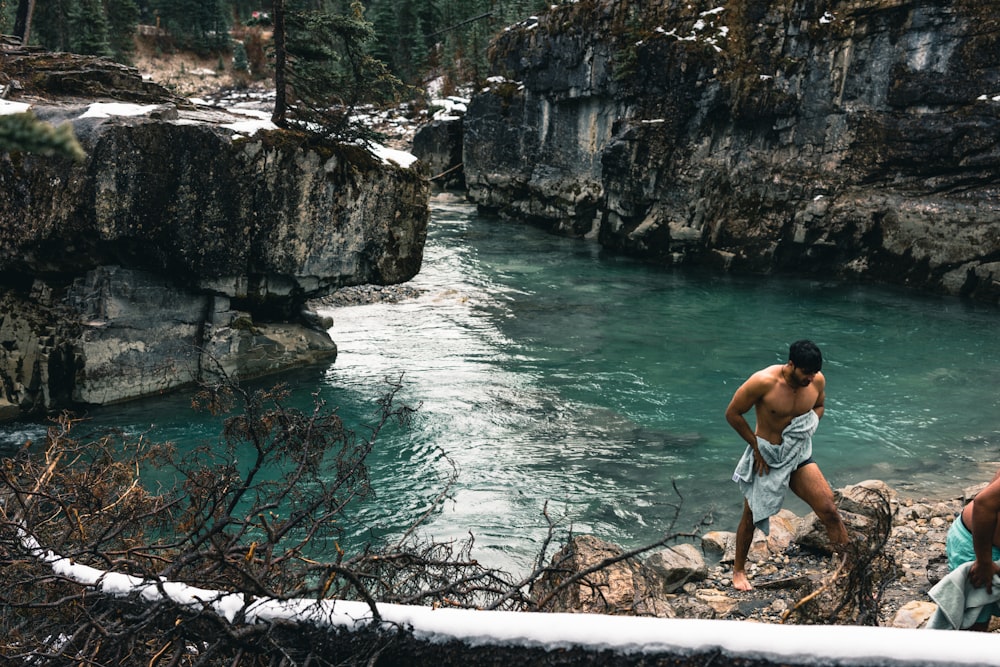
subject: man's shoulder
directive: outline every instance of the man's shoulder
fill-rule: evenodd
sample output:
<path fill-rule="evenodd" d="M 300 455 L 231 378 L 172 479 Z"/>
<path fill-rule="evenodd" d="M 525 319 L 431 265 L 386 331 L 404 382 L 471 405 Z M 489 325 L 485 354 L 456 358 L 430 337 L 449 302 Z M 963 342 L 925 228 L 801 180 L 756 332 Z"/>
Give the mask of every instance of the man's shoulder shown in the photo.
<path fill-rule="evenodd" d="M 752 374 L 747 382 L 757 387 L 766 388 L 772 386 L 777 383 L 780 378 L 781 365 L 774 365 L 759 370 Z"/>
<path fill-rule="evenodd" d="M 753 377 L 763 380 L 775 381 L 780 378 L 783 365 L 779 364 L 775 364 L 764 368 L 756 372 Z"/>

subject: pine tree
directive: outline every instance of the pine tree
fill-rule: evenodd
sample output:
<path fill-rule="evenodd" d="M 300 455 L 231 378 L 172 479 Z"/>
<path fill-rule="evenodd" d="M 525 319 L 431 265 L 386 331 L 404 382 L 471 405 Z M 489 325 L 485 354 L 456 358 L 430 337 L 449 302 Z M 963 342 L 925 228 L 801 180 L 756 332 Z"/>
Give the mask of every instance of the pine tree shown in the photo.
<path fill-rule="evenodd" d="M 286 11 L 284 0 L 274 0 L 276 88 L 278 92 L 273 119 L 278 126 L 293 126 L 313 133 L 344 140 L 370 137 L 373 133 L 362 124 L 352 119 L 356 107 L 363 103 L 380 103 L 393 100 L 402 87 L 400 81 L 390 73 L 384 63 L 372 57 L 366 50 L 373 36 L 372 26 L 364 18 L 363 7 L 360 0 L 352 1 L 350 14 L 334 14 L 326 11 L 306 10 Z"/>
<path fill-rule="evenodd" d="M 249 61 L 246 48 L 242 42 L 237 42 L 234 47 L 233 62 L 233 70 L 237 72 L 249 73 Z"/>
<path fill-rule="evenodd" d="M 68 24 L 70 37 L 69 51 L 80 54 L 103 56 L 112 56 L 108 23 L 105 16 L 103 6 L 100 0 L 80 0 L 69 4 Z"/>
<path fill-rule="evenodd" d="M 69 20 L 75 0 L 48 0 L 36 5 L 31 26 L 32 41 L 50 50 L 60 52 L 71 51 L 71 31 Z"/>
<path fill-rule="evenodd" d="M 14 21 L 14 35 L 20 38 L 24 44 L 28 44 L 30 41 L 33 18 L 36 7 L 36 0 L 18 0 Z"/>
<path fill-rule="evenodd" d="M 57 127 L 39 120 L 32 112 L 0 115 L 0 152 L 11 152 L 15 151 L 45 155 L 59 155 L 83 160 L 84 152 L 73 133 L 72 126 L 66 123 Z"/>
<path fill-rule="evenodd" d="M 191 49 L 201 54 L 214 53 L 229 47 L 229 13 L 223 0 L 155 0 L 154 7 L 161 26 L 169 32 L 179 47 Z"/>
<path fill-rule="evenodd" d="M 109 28 L 109 41 L 113 57 L 117 62 L 130 63 L 134 52 L 134 39 L 140 15 L 139 5 L 133 0 L 104 0 L 104 6 Z"/>
<path fill-rule="evenodd" d="M 372 56 L 386 63 L 396 71 L 395 64 L 398 48 L 400 31 L 399 26 L 399 14 L 390 0 L 381 0 L 373 3 L 366 13 L 370 18 L 375 37 L 370 46 L 370 52 Z"/>

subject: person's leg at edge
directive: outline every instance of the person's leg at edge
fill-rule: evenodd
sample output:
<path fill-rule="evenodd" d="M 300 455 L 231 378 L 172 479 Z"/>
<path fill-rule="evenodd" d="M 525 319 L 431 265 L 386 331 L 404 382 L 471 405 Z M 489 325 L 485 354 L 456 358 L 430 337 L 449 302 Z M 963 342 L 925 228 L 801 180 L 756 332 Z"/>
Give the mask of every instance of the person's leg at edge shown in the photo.
<path fill-rule="evenodd" d="M 733 582 L 734 589 L 745 591 L 752 590 L 752 586 L 747 578 L 745 570 L 747 558 L 755 530 L 751 511 L 746 500 L 744 500 L 744 507 L 742 516 L 737 529 L 734 561 Z"/>
<path fill-rule="evenodd" d="M 809 505 L 826 528 L 829 539 L 834 549 L 840 552 L 840 556 L 844 557 L 843 549 L 848 544 L 848 533 L 836 505 L 832 489 L 820 470 L 817 463 L 809 463 L 794 471 L 790 478 L 789 489 Z"/>

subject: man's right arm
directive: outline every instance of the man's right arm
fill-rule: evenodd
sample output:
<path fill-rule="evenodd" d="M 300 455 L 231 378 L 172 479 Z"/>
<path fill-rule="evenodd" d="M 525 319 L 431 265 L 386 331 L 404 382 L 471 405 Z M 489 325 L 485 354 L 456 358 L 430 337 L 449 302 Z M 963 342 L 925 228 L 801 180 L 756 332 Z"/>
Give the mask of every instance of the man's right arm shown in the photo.
<path fill-rule="evenodd" d="M 988 593 L 992 593 L 992 582 L 993 576 L 1000 573 L 1000 565 L 992 561 L 992 551 L 994 536 L 997 531 L 997 522 L 1000 517 L 1000 477 L 995 477 L 993 481 L 974 498 L 973 505 L 971 530 L 976 558 L 969 572 L 969 577 L 974 586 L 979 587 L 985 586 Z"/>
<path fill-rule="evenodd" d="M 756 436 L 744 416 L 755 404 L 763 394 L 759 377 L 755 374 L 742 385 L 734 394 L 725 412 L 727 422 L 753 450 L 755 462 L 754 468 L 760 476 L 769 473 L 769 467 L 759 452 Z"/>

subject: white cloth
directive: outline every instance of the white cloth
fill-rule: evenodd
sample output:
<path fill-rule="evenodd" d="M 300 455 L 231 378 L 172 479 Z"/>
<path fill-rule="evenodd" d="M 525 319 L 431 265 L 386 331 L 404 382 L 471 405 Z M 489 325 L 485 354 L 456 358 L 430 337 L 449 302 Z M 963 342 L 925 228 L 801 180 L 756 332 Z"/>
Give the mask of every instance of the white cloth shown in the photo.
<path fill-rule="evenodd" d="M 966 629 L 975 623 L 979 615 L 986 606 L 1000 601 L 1000 575 L 994 575 L 992 582 L 992 593 L 988 593 L 985 587 L 975 588 L 969 580 L 968 572 L 973 563 L 967 561 L 952 571 L 931 588 L 929 595 L 938 606 L 926 627 L 932 629 Z"/>
<path fill-rule="evenodd" d="M 754 458 L 753 450 L 748 444 L 733 474 L 733 481 L 737 482 L 751 510 L 755 527 L 760 529 L 765 535 L 769 535 L 769 519 L 781 509 L 792 472 L 812 454 L 812 436 L 818 426 L 819 418 L 815 411 L 811 410 L 794 418 L 782 432 L 781 443 L 776 445 L 762 438 L 757 438 L 759 451 L 771 470 L 761 477 L 753 470 Z"/>

